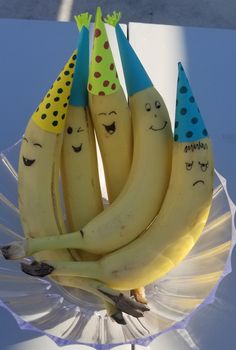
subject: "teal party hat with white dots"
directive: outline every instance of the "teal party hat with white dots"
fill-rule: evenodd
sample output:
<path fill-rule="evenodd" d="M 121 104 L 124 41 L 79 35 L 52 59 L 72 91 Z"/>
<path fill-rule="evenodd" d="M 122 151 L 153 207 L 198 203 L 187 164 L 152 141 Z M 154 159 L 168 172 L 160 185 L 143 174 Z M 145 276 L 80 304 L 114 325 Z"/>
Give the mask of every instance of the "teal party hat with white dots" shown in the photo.
<path fill-rule="evenodd" d="M 178 66 L 178 74 L 177 91 L 176 110 L 175 121 L 174 140 L 178 142 L 192 142 L 197 141 L 208 136 L 208 133 L 199 109 L 197 105 L 194 97 L 188 80 L 182 65 L 179 61 Z"/>
<path fill-rule="evenodd" d="M 107 23 L 115 27 L 116 36 L 117 40 L 125 79 L 128 96 L 131 96 L 135 94 L 148 88 L 154 86 L 149 76 L 134 50 L 124 34 L 122 29 L 118 22 L 120 21 L 121 17 L 121 13 L 114 11 L 112 15 L 109 15 L 103 20 Z"/>

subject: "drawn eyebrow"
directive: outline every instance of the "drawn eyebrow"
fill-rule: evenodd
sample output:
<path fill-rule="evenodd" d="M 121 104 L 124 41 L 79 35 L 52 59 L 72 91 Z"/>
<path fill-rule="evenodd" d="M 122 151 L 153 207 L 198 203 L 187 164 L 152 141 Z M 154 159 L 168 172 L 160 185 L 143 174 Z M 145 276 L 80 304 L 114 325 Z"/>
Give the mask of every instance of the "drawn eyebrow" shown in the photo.
<path fill-rule="evenodd" d="M 40 147 L 41 149 L 42 147 L 42 145 L 38 143 L 35 143 L 32 145 Z"/>
<path fill-rule="evenodd" d="M 29 140 L 25 137 L 23 137 L 23 141 L 24 139 L 27 143 L 28 141 Z"/>
<path fill-rule="evenodd" d="M 101 115 L 107 115 L 107 113 L 103 112 L 102 112 L 98 114 L 98 116 Z"/>
<path fill-rule="evenodd" d="M 117 112 L 116 111 L 112 111 L 108 113 L 109 115 L 113 114 L 117 114 Z"/>

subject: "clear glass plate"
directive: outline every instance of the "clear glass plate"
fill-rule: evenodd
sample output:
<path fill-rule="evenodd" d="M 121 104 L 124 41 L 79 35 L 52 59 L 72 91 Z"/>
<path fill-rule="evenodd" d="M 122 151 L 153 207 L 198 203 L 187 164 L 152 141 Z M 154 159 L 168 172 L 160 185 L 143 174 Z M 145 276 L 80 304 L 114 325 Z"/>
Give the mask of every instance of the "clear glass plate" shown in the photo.
<path fill-rule="evenodd" d="M 60 346 L 75 344 L 83 344 L 102 350 L 108 349 L 125 343 L 130 344 L 148 345 L 151 341 L 163 333 L 176 329 L 182 329 L 186 327 L 193 314 L 206 305 L 214 301 L 215 295 L 220 282 L 231 270 L 231 255 L 235 242 L 235 230 L 234 223 L 235 207 L 227 192 L 226 180 L 215 170 L 214 197 L 210 215 L 203 234 L 188 256 L 173 270 L 162 279 L 146 287 L 146 292 L 149 302 L 150 311 L 146 312 L 142 318 L 136 319 L 131 316 L 123 315 L 128 325 L 122 326 L 117 324 L 108 317 L 99 300 L 84 292 L 77 289 L 59 287 L 50 280 L 30 277 L 21 272 L 19 262 L 7 261 L 0 257 L 0 305 L 8 310 L 15 318 L 20 328 L 32 330 L 48 336 Z M 17 170 L 18 158 L 21 140 L 0 154 L 0 245 L 7 244 L 15 239 L 22 240 L 23 236 L 17 205 Z"/>

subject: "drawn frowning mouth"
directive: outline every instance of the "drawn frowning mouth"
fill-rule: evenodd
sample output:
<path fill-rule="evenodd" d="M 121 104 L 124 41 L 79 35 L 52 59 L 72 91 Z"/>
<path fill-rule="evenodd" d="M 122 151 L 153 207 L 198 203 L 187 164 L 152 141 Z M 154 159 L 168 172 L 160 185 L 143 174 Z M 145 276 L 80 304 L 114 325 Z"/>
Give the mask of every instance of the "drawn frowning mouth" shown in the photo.
<path fill-rule="evenodd" d="M 82 149 L 82 143 L 78 146 L 77 147 L 72 145 L 72 147 L 75 153 L 76 152 L 77 153 L 81 151 Z"/>
<path fill-rule="evenodd" d="M 160 128 L 155 128 L 152 124 L 149 129 L 153 130 L 154 131 L 159 131 L 164 129 L 168 123 L 166 122 L 168 121 L 165 121 L 163 126 Z"/>
<path fill-rule="evenodd" d="M 197 180 L 197 181 L 193 183 L 193 187 L 194 186 L 199 183 L 205 184 L 204 183 L 204 181 L 202 180 Z"/>
<path fill-rule="evenodd" d="M 25 158 L 23 155 L 23 162 L 25 166 L 31 166 L 35 161 L 35 159 L 31 159 Z"/>
<path fill-rule="evenodd" d="M 108 125 L 104 124 L 102 124 L 105 128 L 105 129 L 108 133 L 112 135 L 116 130 L 115 120 L 113 123 Z"/>

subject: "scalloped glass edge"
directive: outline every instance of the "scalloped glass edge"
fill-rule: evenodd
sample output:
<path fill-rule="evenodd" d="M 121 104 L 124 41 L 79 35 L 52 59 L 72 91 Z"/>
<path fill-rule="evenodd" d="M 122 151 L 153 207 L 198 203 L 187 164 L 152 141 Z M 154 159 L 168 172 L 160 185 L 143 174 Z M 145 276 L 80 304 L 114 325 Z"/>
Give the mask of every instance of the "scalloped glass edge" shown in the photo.
<path fill-rule="evenodd" d="M 215 299 L 216 292 L 223 279 L 232 272 L 231 256 L 236 242 L 236 230 L 234 220 L 235 219 L 236 207 L 234 203 L 231 199 L 227 190 L 227 181 L 215 168 L 215 173 L 217 176 L 224 189 L 225 194 L 227 198 L 231 214 L 232 230 L 231 245 L 226 263 L 223 271 L 217 282 L 213 288 L 207 296 L 202 303 L 201 303 L 188 315 L 181 320 L 177 322 L 173 325 L 167 328 L 152 335 L 137 339 L 133 341 L 119 342 L 111 344 L 102 344 L 85 342 L 81 342 L 63 339 L 52 335 L 46 331 L 43 331 L 32 325 L 28 322 L 24 320 L 14 312 L 0 299 L 0 306 L 8 311 L 13 317 L 16 321 L 20 329 L 23 330 L 35 331 L 37 333 L 42 336 L 46 335 L 60 347 L 71 345 L 84 345 L 93 348 L 97 350 L 107 350 L 123 345 L 132 345 L 148 346 L 153 340 L 162 335 L 177 330 L 185 329 L 188 325 L 193 316 L 200 310 L 208 305 L 213 303 Z M 5 157 L 4 153 L 10 151 L 21 142 L 21 138 L 19 140 L 9 147 L 5 149 L 0 152 L 0 157 Z"/>

